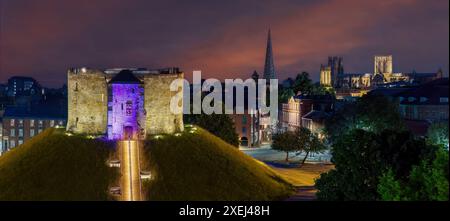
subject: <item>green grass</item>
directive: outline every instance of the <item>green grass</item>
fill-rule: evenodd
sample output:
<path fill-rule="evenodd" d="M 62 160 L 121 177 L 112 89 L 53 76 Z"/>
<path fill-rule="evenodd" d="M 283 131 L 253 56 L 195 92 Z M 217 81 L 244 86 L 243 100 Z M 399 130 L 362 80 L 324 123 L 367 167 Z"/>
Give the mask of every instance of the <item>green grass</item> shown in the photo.
<path fill-rule="evenodd" d="M 293 193 L 292 186 L 266 165 L 244 154 L 235 147 L 228 144 L 217 137 L 202 129 L 198 129 L 194 134 L 186 132 L 179 136 L 164 135 L 161 139 L 148 139 L 145 146 L 146 157 L 149 163 L 148 167 L 154 176 L 153 180 L 144 183 L 144 188 L 147 193 L 148 200 L 233 200 L 278 200 L 286 198 Z"/>
<path fill-rule="evenodd" d="M 109 185 L 115 180 L 118 174 L 115 170 L 107 167 L 106 162 L 113 146 L 114 145 L 96 140 L 87 139 L 81 136 L 67 136 L 60 130 L 52 129 L 48 129 L 20 146 L 8 152 L 0 157 L 0 200 L 109 200 L 108 189 Z"/>

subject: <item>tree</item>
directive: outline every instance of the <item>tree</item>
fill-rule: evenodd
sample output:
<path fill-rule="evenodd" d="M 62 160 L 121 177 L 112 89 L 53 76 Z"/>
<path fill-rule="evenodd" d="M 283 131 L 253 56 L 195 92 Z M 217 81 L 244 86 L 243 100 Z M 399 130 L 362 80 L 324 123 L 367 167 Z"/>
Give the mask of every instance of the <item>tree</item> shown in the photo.
<path fill-rule="evenodd" d="M 311 94 L 309 95 L 330 95 L 334 97 L 335 97 L 335 90 L 332 88 L 327 88 L 321 85 L 317 81 L 317 83 L 312 84 L 311 89 L 309 93 Z"/>
<path fill-rule="evenodd" d="M 184 118 L 186 123 L 194 124 L 199 126 L 213 134 L 217 136 L 226 142 L 234 146 L 239 147 L 239 139 L 234 124 L 232 120 L 228 115 L 222 114 L 214 114 L 208 115 L 203 113 L 199 115 L 185 115 Z"/>
<path fill-rule="evenodd" d="M 301 127 L 294 132 L 288 131 L 281 133 L 276 134 L 272 137 L 273 141 L 272 147 L 273 149 L 286 152 L 286 162 L 288 162 L 289 156 L 289 152 L 299 152 L 299 154 L 303 152 L 306 154 L 301 162 L 300 166 L 302 166 L 305 162 L 310 153 L 315 153 L 320 152 L 326 149 L 325 145 L 319 140 L 315 134 L 311 133 L 309 129 Z"/>
<path fill-rule="evenodd" d="M 348 133 L 355 129 L 361 129 L 367 131 L 378 133 L 384 130 L 396 130 L 400 131 L 407 130 L 399 113 L 397 104 L 389 100 L 387 97 L 375 95 L 365 95 L 357 100 L 356 102 L 346 103 L 341 107 L 337 109 L 335 113 L 325 122 L 325 132 L 329 141 L 332 143 L 336 141 L 342 134 Z"/>
<path fill-rule="evenodd" d="M 429 128 L 427 132 L 427 139 L 431 144 L 440 145 L 446 147 L 448 150 L 449 140 L 449 132 L 448 121 L 444 122 L 441 122 L 433 123 Z"/>
<path fill-rule="evenodd" d="M 195 124 L 220 138 L 226 142 L 236 147 L 240 146 L 239 145 L 239 138 L 236 132 L 235 126 L 233 121 L 228 115 L 224 114 L 217 114 L 214 113 L 210 115 L 206 114 L 202 112 L 201 114 L 184 114 L 183 117 L 183 122 L 187 124 Z M 190 113 L 193 113 L 193 108 L 192 101 L 191 99 Z M 202 92 L 201 96 L 202 100 L 207 93 L 208 92 Z M 222 102 L 222 113 L 224 113 L 225 109 L 224 110 L 225 106 Z"/>
<path fill-rule="evenodd" d="M 383 174 L 390 168 L 396 177 L 403 179 L 409 176 L 410 172 L 414 165 L 419 165 L 421 160 L 428 157 L 437 150 L 436 148 L 427 144 L 424 139 L 416 139 L 410 132 L 404 131 L 400 131 L 386 130 L 376 133 L 360 129 L 355 129 L 350 132 L 345 134 L 333 144 L 331 151 L 332 153 L 332 161 L 335 165 L 335 168 L 327 173 L 321 175 L 316 182 L 316 186 L 318 190 L 317 195 L 318 199 L 325 200 L 379 200 L 381 197 L 378 191 L 378 185 Z"/>
<path fill-rule="evenodd" d="M 307 72 L 303 72 L 299 74 L 296 77 L 292 88 L 294 93 L 296 94 L 299 92 L 303 93 L 304 94 L 310 94 L 312 86 L 312 82 L 310 78 L 309 79 L 309 75 Z"/>
<path fill-rule="evenodd" d="M 448 151 L 441 148 L 436 151 L 436 152 L 432 159 L 423 159 L 419 165 L 413 166 L 409 176 L 405 179 L 401 179 L 397 178 L 394 172 L 390 169 L 381 176 L 378 186 L 378 192 L 380 195 L 382 200 L 392 201 L 403 200 L 416 200 L 424 201 L 429 200 L 448 201 L 449 197 L 449 171 L 448 173 L 449 165 Z"/>
<path fill-rule="evenodd" d="M 282 103 L 287 103 L 289 99 L 290 98 L 295 95 L 292 89 L 290 88 L 281 88 L 281 90 L 279 92 L 279 102 Z"/>
<path fill-rule="evenodd" d="M 272 138 L 272 148 L 276 150 L 285 152 L 286 156 L 285 161 L 289 163 L 289 152 L 293 152 L 298 150 L 297 145 L 297 139 L 296 134 L 290 131 L 286 131 L 286 132 L 274 134 Z"/>
<path fill-rule="evenodd" d="M 302 127 L 298 129 L 297 129 L 295 133 L 297 140 L 297 150 L 305 153 L 305 155 L 300 165 L 300 166 L 304 165 L 305 162 L 310 153 L 315 153 L 323 151 L 323 150 L 327 148 L 322 143 L 315 134 L 311 133 L 309 129 Z"/>

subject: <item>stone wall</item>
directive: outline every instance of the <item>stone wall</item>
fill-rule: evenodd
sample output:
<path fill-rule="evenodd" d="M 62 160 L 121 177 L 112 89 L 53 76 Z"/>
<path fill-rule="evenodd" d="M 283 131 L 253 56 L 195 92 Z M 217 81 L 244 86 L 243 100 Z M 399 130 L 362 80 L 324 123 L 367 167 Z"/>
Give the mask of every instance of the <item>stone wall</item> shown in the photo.
<path fill-rule="evenodd" d="M 68 115 L 67 130 L 75 133 L 94 134 L 105 134 L 107 127 L 107 84 L 104 73 L 99 70 L 94 70 L 82 68 L 83 69 L 70 69 L 68 72 Z"/>
<path fill-rule="evenodd" d="M 177 74 L 162 74 L 156 75 L 152 74 L 144 76 L 144 88 L 145 92 L 144 99 L 146 115 L 146 134 L 148 135 L 155 134 L 168 133 L 168 134 L 182 131 L 184 127 L 183 124 L 183 114 L 173 114 L 170 110 L 170 104 L 171 98 L 178 92 L 170 92 L 170 85 L 172 81 L 178 78 L 183 78 L 183 73 Z"/>

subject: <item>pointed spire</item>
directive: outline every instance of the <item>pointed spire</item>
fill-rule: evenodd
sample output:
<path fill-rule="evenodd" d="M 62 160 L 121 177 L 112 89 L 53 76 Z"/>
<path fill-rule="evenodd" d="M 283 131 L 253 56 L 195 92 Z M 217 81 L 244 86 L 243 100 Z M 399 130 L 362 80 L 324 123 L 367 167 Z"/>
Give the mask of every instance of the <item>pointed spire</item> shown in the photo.
<path fill-rule="evenodd" d="M 274 65 L 272 47 L 271 36 L 271 32 L 269 28 L 268 35 L 267 43 L 266 54 L 264 70 L 264 79 L 268 80 L 269 81 L 271 79 L 275 79 L 276 77 Z"/>

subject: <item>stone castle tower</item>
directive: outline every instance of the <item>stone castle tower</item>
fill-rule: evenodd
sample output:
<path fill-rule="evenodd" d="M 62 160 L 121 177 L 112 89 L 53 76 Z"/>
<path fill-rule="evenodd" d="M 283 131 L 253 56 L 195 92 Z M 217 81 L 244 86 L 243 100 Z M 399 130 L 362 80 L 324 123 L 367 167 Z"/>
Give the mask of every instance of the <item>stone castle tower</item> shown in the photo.
<path fill-rule="evenodd" d="M 158 70 L 136 69 L 115 69 L 101 70 L 80 68 L 68 70 L 68 115 L 67 130 L 76 133 L 96 135 L 106 135 L 111 139 L 124 139 L 130 137 L 134 139 L 143 139 L 146 135 L 177 132 L 183 130 L 183 123 L 182 114 L 173 114 L 170 110 L 170 99 L 178 92 L 172 92 L 169 87 L 173 80 L 183 78 L 183 73 L 176 68 L 171 68 Z"/>

